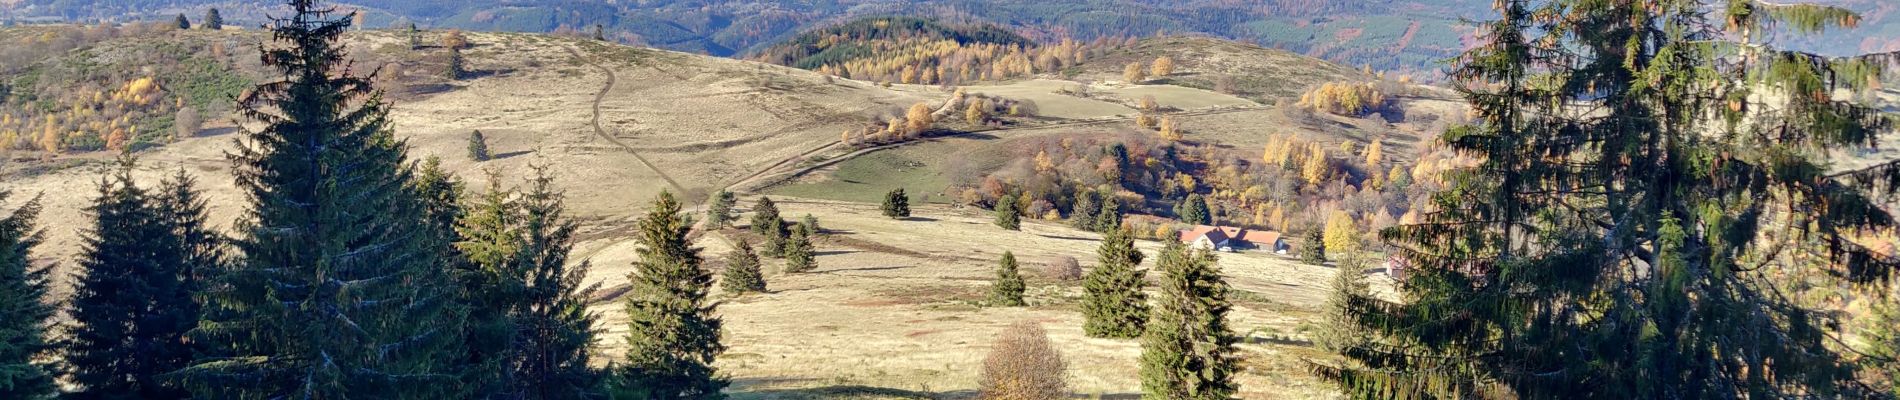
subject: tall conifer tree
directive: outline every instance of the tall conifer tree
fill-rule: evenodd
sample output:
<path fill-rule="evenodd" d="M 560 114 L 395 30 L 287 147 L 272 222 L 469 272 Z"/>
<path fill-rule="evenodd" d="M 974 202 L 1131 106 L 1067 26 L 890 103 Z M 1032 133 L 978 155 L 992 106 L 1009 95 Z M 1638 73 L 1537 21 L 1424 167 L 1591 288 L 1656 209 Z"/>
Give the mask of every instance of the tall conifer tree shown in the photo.
<path fill-rule="evenodd" d="M 232 156 L 239 186 L 250 198 L 249 212 L 237 223 L 234 243 L 243 256 L 207 292 L 215 309 L 193 334 L 193 342 L 223 345 L 177 375 L 197 398 L 342 398 L 431 399 L 453 395 L 455 378 L 461 375 L 460 319 L 452 305 L 457 298 L 443 256 L 440 234 L 428 225 L 428 210 L 411 185 L 413 171 L 405 160 L 405 145 L 388 129 L 387 107 L 367 80 L 348 73 L 338 39 L 351 20 L 312 0 L 289 0 L 291 16 L 274 20 L 271 30 L 276 44 L 263 47 L 263 63 L 283 76 L 252 91 L 238 102 L 242 114 L 263 124 L 262 130 L 248 131 Z"/>
<path fill-rule="evenodd" d="M 42 356 L 52 347 L 47 340 L 47 331 L 54 308 L 47 298 L 49 267 L 34 267 L 31 252 L 42 240 L 42 234 L 34 225 L 41 208 L 37 198 L 24 204 L 0 220 L 0 398 L 31 400 L 52 399 L 56 390 L 51 369 Z M 4 203 L 10 193 L 0 191 L 0 204 Z"/>
<path fill-rule="evenodd" d="M 1230 289 L 1221 276 L 1212 253 L 1191 249 L 1177 240 L 1171 240 L 1159 256 L 1156 265 L 1162 276 L 1157 301 L 1142 338 L 1141 374 L 1144 400 L 1223 400 L 1232 398 L 1239 388 L 1234 380 L 1239 370 L 1236 345 L 1238 338 L 1227 324 L 1226 315 L 1231 306 L 1226 297 Z"/>
<path fill-rule="evenodd" d="M 588 312 L 587 305 L 600 285 L 583 283 L 591 266 L 585 262 L 570 268 L 568 264 L 577 224 L 565 215 L 564 195 L 554 190 L 546 166 L 534 166 L 536 174 L 519 200 L 521 245 L 517 256 L 526 284 L 519 303 L 511 312 L 517 332 L 511 361 L 505 364 L 515 385 L 509 394 L 531 399 L 577 399 L 590 398 L 599 381 L 599 374 L 589 366 L 590 348 L 596 341 L 598 315 Z"/>
<path fill-rule="evenodd" d="M 460 362 L 467 368 L 468 378 L 462 388 L 469 391 L 469 397 L 502 397 L 516 386 L 515 377 L 507 367 L 510 360 L 515 359 L 514 345 L 518 331 L 512 314 L 520 304 L 526 290 L 520 258 L 523 238 L 517 230 L 521 213 L 513 191 L 502 187 L 500 173 L 490 170 L 486 191 L 479 193 L 462 215 L 456 230 L 459 240 L 453 244 L 465 260 L 464 267 L 456 271 L 455 278 L 461 284 L 460 303 L 466 310 L 466 320 L 463 334 L 466 345 L 466 355 Z"/>
<path fill-rule="evenodd" d="M 1087 336 L 1102 338 L 1135 338 L 1142 334 L 1148 314 L 1147 297 L 1143 291 L 1145 271 L 1138 267 L 1144 257 L 1134 246 L 1133 238 L 1124 229 L 1111 230 L 1103 240 L 1098 252 L 1098 266 L 1085 276 L 1082 308 L 1085 319 L 1084 329 Z"/>
<path fill-rule="evenodd" d="M 681 213 L 681 205 L 670 193 L 662 192 L 648 213 L 638 224 L 640 262 L 636 262 L 627 302 L 629 324 L 628 351 L 622 365 L 618 366 L 616 381 L 621 392 L 637 391 L 652 399 L 720 399 L 727 380 L 717 376 L 712 364 L 725 347 L 720 343 L 722 321 L 713 315 L 714 307 L 706 299 L 713 280 L 712 274 L 702 268 L 699 249 L 692 247 L 686 237 L 691 224 Z"/>
<path fill-rule="evenodd" d="M 79 274 L 71 303 L 73 324 L 61 345 L 68 376 L 77 388 L 68 397 L 79 399 L 185 399 L 186 391 L 161 376 L 185 367 L 194 357 L 193 347 L 185 339 L 185 333 L 196 325 L 200 317 L 198 304 L 192 297 L 198 279 L 196 262 L 207 262 L 191 240 L 183 234 L 207 230 L 202 226 L 182 226 L 177 223 L 202 223 L 202 214 L 191 216 L 190 198 L 167 201 L 167 197 L 192 196 L 188 181 L 168 184 L 163 192 L 154 193 L 138 187 L 131 176 L 132 162 L 128 159 L 100 180 L 98 197 L 87 211 L 94 224 L 83 236 L 84 250 L 78 263 L 83 272 Z"/>
<path fill-rule="evenodd" d="M 1496 3 L 1501 18 L 1484 26 L 1484 42 L 1457 59 L 1453 74 L 1477 116 L 1475 125 L 1449 130 L 1441 139 L 1453 150 L 1473 156 L 1477 164 L 1445 174 L 1452 189 L 1438 193 L 1421 222 L 1382 232 L 1409 264 L 1402 305 L 1355 300 L 1353 319 L 1387 345 L 1365 346 L 1346 355 L 1363 366 L 1318 368 L 1354 396 L 1556 398 L 1767 398 L 1868 396 L 1832 342 L 1834 321 L 1787 298 L 1789 275 L 1839 279 L 1819 286 L 1885 287 L 1898 261 L 1864 249 L 1850 238 L 1893 227 L 1893 216 L 1881 207 L 1900 185 L 1900 162 L 1879 163 L 1865 169 L 1831 170 L 1833 151 L 1874 147 L 1891 122 L 1869 107 L 1842 101 L 1833 93 L 1865 90 L 1897 56 L 1832 58 L 1773 48 L 1768 38 L 1854 26 L 1859 16 L 1840 8 L 1750 0 L 1704 1 L 1506 0 Z"/>

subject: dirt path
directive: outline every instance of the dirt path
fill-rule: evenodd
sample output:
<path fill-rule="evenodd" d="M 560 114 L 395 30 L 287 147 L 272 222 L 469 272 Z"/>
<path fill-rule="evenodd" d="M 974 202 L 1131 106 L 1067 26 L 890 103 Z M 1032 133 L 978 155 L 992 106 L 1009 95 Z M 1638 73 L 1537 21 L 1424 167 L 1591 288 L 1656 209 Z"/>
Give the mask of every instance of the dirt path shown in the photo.
<path fill-rule="evenodd" d="M 588 60 L 588 64 L 606 75 L 607 81 L 595 96 L 591 103 L 592 114 L 591 119 L 591 124 L 596 134 L 603 139 L 622 149 L 662 179 L 679 195 L 686 195 L 686 189 L 671 177 L 648 160 L 632 147 L 619 140 L 607 131 L 601 123 L 601 107 L 605 97 L 614 87 L 617 83 L 616 74 L 609 68 L 584 56 L 576 49 L 569 47 L 565 49 L 573 56 L 578 59 Z"/>
<path fill-rule="evenodd" d="M 1006 128 L 969 131 L 863 148 L 819 162 L 785 171 L 778 171 L 779 168 L 805 160 L 812 156 L 842 145 L 842 141 L 832 141 L 799 154 L 781 160 L 724 186 L 722 190 L 745 192 L 758 191 L 804 175 L 814 171 L 874 152 L 943 139 L 980 134 L 1061 129 L 1121 123 L 1128 123 L 1138 118 L 1121 116 L 1064 121 Z M 1174 116 L 1200 116 L 1266 110 L 1269 106 L 1249 106 L 1188 111 L 1170 114 Z M 758 181 L 768 177 L 773 178 L 762 183 Z"/>

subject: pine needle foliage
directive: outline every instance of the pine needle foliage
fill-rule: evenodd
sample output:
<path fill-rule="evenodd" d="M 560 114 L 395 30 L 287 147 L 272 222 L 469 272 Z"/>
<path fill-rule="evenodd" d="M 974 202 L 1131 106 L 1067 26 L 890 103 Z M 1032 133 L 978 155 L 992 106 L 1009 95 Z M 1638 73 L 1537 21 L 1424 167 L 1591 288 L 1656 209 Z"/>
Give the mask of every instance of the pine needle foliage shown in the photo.
<path fill-rule="evenodd" d="M 1006 195 L 998 199 L 994 209 L 994 224 L 1004 229 L 1013 231 L 1020 230 L 1020 212 L 1017 205 L 1017 197 L 1013 195 Z"/>
<path fill-rule="evenodd" d="M 1019 270 L 1016 258 L 1012 252 L 1006 251 L 1000 260 L 996 273 L 996 278 L 993 284 L 989 302 L 993 305 L 1007 307 L 1020 307 L 1026 305 L 1023 297 L 1026 287 L 1024 280 Z"/>
<path fill-rule="evenodd" d="M 1117 229 L 1109 233 L 1103 240 L 1098 252 L 1098 265 L 1085 276 L 1082 308 L 1085 319 L 1084 328 L 1086 336 L 1100 338 L 1135 338 L 1141 335 L 1148 317 L 1147 295 L 1143 292 L 1145 270 L 1138 268 L 1144 256 L 1134 247 L 1134 240 L 1128 231 Z"/>
<path fill-rule="evenodd" d="M 462 374 L 455 291 L 442 257 L 445 241 L 427 222 L 425 205 L 410 184 L 414 177 L 403 145 L 388 128 L 387 109 L 367 79 L 349 74 L 338 40 L 352 19 L 311 0 L 290 0 L 290 16 L 272 20 L 272 44 L 263 47 L 263 63 L 282 77 L 258 87 L 239 100 L 240 112 L 263 127 L 246 133 L 230 158 L 251 207 L 235 226 L 235 247 L 242 255 L 207 288 L 207 320 L 191 333 L 192 342 L 219 345 L 176 376 L 198 398 L 341 398 L 430 399 L 453 395 L 456 378 Z"/>
<path fill-rule="evenodd" d="M 728 256 L 721 284 L 724 291 L 732 295 L 761 292 L 766 292 L 766 283 L 763 277 L 762 264 L 759 258 L 755 253 L 751 244 L 741 239 L 735 246 L 735 250 Z"/>
<path fill-rule="evenodd" d="M 34 221 L 41 210 L 39 199 L 34 199 L 23 204 L 0 220 L 0 398 L 32 400 L 53 399 L 56 392 L 52 368 L 43 356 L 54 347 L 48 341 L 48 328 L 55 309 L 48 296 L 50 266 L 34 267 L 31 251 L 44 240 Z M 4 203 L 10 193 L 0 190 L 0 205 Z"/>
<path fill-rule="evenodd" d="M 729 225 L 733 220 L 733 209 L 736 205 L 737 201 L 736 195 L 729 191 L 722 190 L 713 196 L 708 206 L 706 225 L 708 229 L 720 229 Z"/>
<path fill-rule="evenodd" d="M 640 260 L 636 263 L 626 304 L 629 323 L 628 350 L 622 363 L 616 366 L 616 381 L 623 393 L 635 388 L 649 399 L 722 399 L 727 380 L 717 376 L 712 364 L 725 347 L 720 343 L 722 324 L 707 299 L 713 279 L 712 274 L 702 268 L 699 249 L 692 247 L 686 237 L 692 224 L 681 213 L 681 204 L 669 193 L 663 191 L 638 226 Z"/>
<path fill-rule="evenodd" d="M 791 235 L 784 241 L 782 253 L 786 260 L 785 272 L 791 273 L 806 272 L 816 268 L 815 255 L 815 248 L 812 242 L 812 231 L 803 224 L 793 226 Z"/>
<path fill-rule="evenodd" d="M 201 281 L 200 271 L 216 270 L 218 238 L 204 226 L 204 208 L 188 176 L 180 174 L 155 193 L 139 187 L 131 176 L 133 162 L 128 158 L 99 182 L 99 195 L 87 212 L 94 224 L 83 236 L 84 248 L 78 263 L 82 270 L 75 285 L 70 314 L 73 321 L 60 345 L 68 379 L 77 387 L 66 396 L 77 399 L 184 399 L 188 393 L 163 375 L 184 368 L 193 360 L 195 347 L 184 338 L 200 319 L 200 304 L 192 297 Z"/>
<path fill-rule="evenodd" d="M 911 214 L 908 197 L 903 188 L 897 188 L 887 193 L 881 207 L 884 216 L 896 219 L 908 218 Z"/>
<path fill-rule="evenodd" d="M 1455 60 L 1454 75 L 1477 123 L 1445 131 L 1441 141 L 1478 162 L 1445 175 L 1451 189 L 1439 193 L 1419 222 L 1381 232 L 1410 266 L 1401 304 L 1354 300 L 1351 318 L 1379 342 L 1346 352 L 1357 367 L 1316 367 L 1353 396 L 1543 398 L 1820 398 L 1869 396 L 1855 379 L 1856 367 L 1839 354 L 1834 317 L 1788 301 L 1778 275 L 1826 275 L 1845 286 L 1885 288 L 1899 260 L 1876 254 L 1850 240 L 1853 234 L 1892 228 L 1894 219 L 1883 207 L 1900 186 L 1900 161 L 1841 171 L 1831 170 L 1833 152 L 1874 147 L 1891 122 L 1869 107 L 1835 98 L 1834 91 L 1862 91 L 1899 58 L 1894 54 L 1833 58 L 1770 47 L 1774 25 L 1805 34 L 1854 24 L 1853 13 L 1833 7 L 1740 0 L 1698 1 L 1499 0 L 1499 19 L 1483 26 L 1484 42 Z"/>
<path fill-rule="evenodd" d="M 1233 305 L 1226 298 L 1230 288 L 1222 278 L 1214 256 L 1207 251 L 1190 249 L 1178 240 L 1171 240 L 1157 258 L 1156 267 L 1161 273 L 1159 295 L 1142 337 L 1141 374 L 1144 400 L 1200 400 L 1231 399 L 1238 390 L 1238 385 L 1234 380 L 1239 371 L 1238 337 L 1227 324 L 1226 315 Z"/>

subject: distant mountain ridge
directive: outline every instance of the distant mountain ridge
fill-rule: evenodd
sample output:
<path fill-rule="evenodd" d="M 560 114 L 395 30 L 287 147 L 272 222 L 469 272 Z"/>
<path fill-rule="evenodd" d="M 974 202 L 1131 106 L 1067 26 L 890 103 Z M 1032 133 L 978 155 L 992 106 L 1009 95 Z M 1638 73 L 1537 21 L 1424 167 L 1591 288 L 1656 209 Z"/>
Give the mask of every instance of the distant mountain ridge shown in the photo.
<path fill-rule="evenodd" d="M 1157 33 L 1200 33 L 1304 54 L 1343 64 L 1429 77 L 1442 69 L 1442 61 L 1462 51 L 1474 38 L 1475 29 L 1463 21 L 1491 19 L 1492 0 L 1397 0 L 1377 3 L 1360 0 L 1266 0 L 1243 2 L 1221 0 L 1055 0 L 1028 2 L 1012 0 L 657 0 L 612 3 L 582 0 L 468 0 L 464 1 L 356 0 L 346 6 L 365 11 L 369 27 L 390 27 L 414 22 L 422 26 L 491 31 L 548 32 L 587 32 L 599 24 L 611 39 L 675 50 L 725 56 L 751 54 L 805 31 L 869 16 L 925 16 L 953 22 L 990 22 L 1009 28 L 1030 39 L 1048 43 L 1068 38 L 1086 41 L 1102 37 L 1151 36 Z M 32 21 L 166 18 L 182 13 L 196 19 L 208 7 L 220 7 L 228 21 L 255 27 L 274 5 L 269 2 L 215 0 L 0 0 L 20 3 L 0 12 L 0 19 Z M 1859 29 L 1814 39 L 1790 39 L 1788 44 L 1831 55 L 1900 50 L 1900 3 L 1889 0 L 1817 0 L 1862 12 L 1866 18 Z"/>

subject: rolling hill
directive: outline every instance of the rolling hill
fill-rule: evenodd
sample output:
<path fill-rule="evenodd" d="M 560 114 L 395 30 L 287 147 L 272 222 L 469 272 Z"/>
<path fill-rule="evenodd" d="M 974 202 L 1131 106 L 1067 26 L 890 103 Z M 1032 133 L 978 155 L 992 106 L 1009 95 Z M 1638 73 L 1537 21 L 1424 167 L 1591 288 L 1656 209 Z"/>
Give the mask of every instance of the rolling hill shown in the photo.
<path fill-rule="evenodd" d="M 1073 310 L 1080 288 L 1074 282 L 1032 278 L 1031 308 L 1020 312 L 975 307 L 995 258 L 1006 247 L 1033 264 L 1092 254 L 1096 235 L 1052 221 L 1031 220 L 1023 231 L 998 234 L 981 222 L 988 217 L 959 198 L 959 186 L 1010 173 L 1036 148 L 1075 142 L 1075 157 L 1103 157 L 1098 148 L 1118 141 L 1134 145 L 1134 157 L 1164 157 L 1169 148 L 1138 122 L 1146 112 L 1136 99 L 1150 98 L 1188 133 L 1178 160 L 1154 159 L 1148 168 L 1216 179 L 1216 158 L 1257 157 L 1257 150 L 1288 134 L 1327 148 L 1383 140 L 1394 155 L 1412 153 L 1434 110 L 1400 121 L 1312 115 L 1196 86 L 1222 74 L 1260 75 L 1277 68 L 1300 72 L 1264 77 L 1257 93 L 1358 76 L 1355 70 L 1288 53 L 1206 38 L 1171 37 L 1145 40 L 1097 54 L 1103 65 L 1167 54 L 1182 60 L 1177 74 L 1137 84 L 1091 78 L 1114 70 L 1085 62 L 1041 77 L 955 86 L 875 83 L 763 63 L 542 34 L 466 33 L 467 79 L 447 79 L 443 73 L 446 48 L 412 45 L 402 30 L 368 30 L 345 35 L 356 69 L 378 72 L 378 86 L 390 94 L 394 130 L 411 148 L 412 161 L 437 156 L 445 169 L 479 188 L 490 170 L 506 182 L 521 182 L 534 164 L 548 166 L 582 227 L 574 261 L 595 266 L 589 280 L 609 288 L 594 306 L 609 330 L 602 351 L 616 352 L 625 327 L 615 295 L 639 248 L 628 230 L 648 199 L 665 190 L 696 203 L 719 189 L 738 191 L 746 202 L 770 194 L 790 216 L 813 214 L 833 230 L 818 241 L 820 269 L 808 274 L 771 274 L 773 294 L 731 300 L 720 309 L 732 332 L 720 367 L 734 376 L 736 398 L 921 398 L 968 394 L 985 340 L 1010 319 L 1052 320 L 1051 330 L 1078 365 L 1074 387 L 1083 393 L 1133 393 L 1133 344 L 1081 338 Z M 254 81 L 266 76 L 253 62 L 262 33 L 253 30 L 187 31 L 135 26 L 115 33 L 84 27 L 48 25 L 0 29 L 0 40 L 28 41 L 77 35 L 72 42 L 38 42 L 50 57 L 23 57 L 0 71 L 0 80 L 59 105 L 95 97 L 149 100 L 153 108 L 193 104 L 193 82 Z M 1241 378 L 1251 397 L 1285 392 L 1321 395 L 1330 390 L 1300 370 L 1297 355 L 1313 352 L 1300 338 L 1324 296 L 1323 267 L 1301 266 L 1279 255 L 1253 254 L 1223 258 L 1239 293 L 1236 321 L 1264 338 L 1246 346 L 1251 372 Z M 37 255 L 63 266 L 77 251 L 97 179 L 115 157 L 108 151 L 70 151 L 55 155 L 28 149 L 9 151 L 0 165 L 0 189 L 42 199 L 47 241 Z M 232 121 L 216 90 L 206 99 L 203 130 L 129 149 L 141 161 L 134 177 L 148 181 L 183 168 L 204 184 L 215 224 L 226 229 L 244 205 L 225 155 L 243 121 Z M 1039 113 L 993 117 L 978 125 L 949 117 L 915 140 L 868 143 L 840 141 L 839 135 L 897 116 L 917 103 L 932 105 L 956 98 L 1037 106 Z M 893 187 L 915 188 L 919 219 L 891 221 L 862 200 Z M 151 78 L 151 89 L 66 95 L 21 76 L 48 76 L 117 91 L 121 81 Z M 715 259 L 748 233 L 738 229 L 701 230 L 696 243 Z M 466 156 L 467 139 L 479 129 L 496 158 L 478 162 Z M 0 103 L 14 111 L 35 110 L 43 101 Z M 1158 217 L 1130 215 L 1153 232 Z M 1064 162 L 1062 170 L 1089 171 L 1079 159 Z M 427 31 L 424 43 L 437 43 L 444 31 Z M 192 70 L 193 60 L 206 60 L 213 68 Z M 1087 97 L 1064 92 L 1087 85 Z"/>

